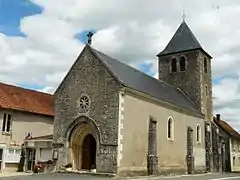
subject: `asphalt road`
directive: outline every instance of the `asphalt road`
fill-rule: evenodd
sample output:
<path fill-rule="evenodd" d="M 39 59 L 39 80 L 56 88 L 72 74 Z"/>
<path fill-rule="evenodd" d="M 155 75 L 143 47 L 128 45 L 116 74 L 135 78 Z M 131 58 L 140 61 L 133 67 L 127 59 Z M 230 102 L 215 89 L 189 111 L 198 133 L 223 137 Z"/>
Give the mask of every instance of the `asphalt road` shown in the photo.
<path fill-rule="evenodd" d="M 179 180 L 224 180 L 232 180 L 230 179 L 240 180 L 240 173 L 238 174 L 214 174 L 208 175 L 210 174 L 200 175 L 195 175 L 191 176 L 185 175 L 181 176 L 169 177 L 153 177 L 125 178 L 120 178 L 122 179 L 116 178 L 105 177 L 91 176 L 84 175 L 68 174 L 57 173 L 55 174 L 37 174 L 26 176 L 5 177 L 0 177 L 0 180 L 162 180 L 166 179 Z"/>

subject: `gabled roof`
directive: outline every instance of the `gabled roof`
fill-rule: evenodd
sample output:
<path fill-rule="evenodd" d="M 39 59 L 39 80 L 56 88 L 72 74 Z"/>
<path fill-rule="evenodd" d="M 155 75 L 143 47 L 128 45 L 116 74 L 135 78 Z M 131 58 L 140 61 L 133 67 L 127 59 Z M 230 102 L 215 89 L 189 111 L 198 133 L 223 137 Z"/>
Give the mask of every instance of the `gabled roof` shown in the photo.
<path fill-rule="evenodd" d="M 205 52 L 196 38 L 190 29 L 185 21 L 183 21 L 168 44 L 163 51 L 162 51 L 156 56 L 161 56 L 176 53 L 186 51 L 195 50 L 199 50 L 197 49 L 204 51 L 207 55 L 211 57 L 208 53 Z"/>
<path fill-rule="evenodd" d="M 240 134 L 232 127 L 225 121 L 220 119 L 216 119 L 215 117 L 214 121 L 217 125 L 223 129 L 229 136 L 232 136 L 238 139 L 240 139 Z"/>
<path fill-rule="evenodd" d="M 23 88 L 7 84 L 1 83 L 0 84 L 0 109 L 10 109 L 22 111 L 39 114 L 45 115 L 54 116 L 54 102 L 53 95 L 36 91 Z"/>
<path fill-rule="evenodd" d="M 164 82 L 154 78 L 138 70 L 119 61 L 87 45 L 90 49 L 97 57 L 97 58 L 101 60 L 113 74 L 122 85 L 138 91 L 159 99 L 186 109 L 191 110 L 201 115 L 203 115 L 198 109 L 181 91 L 174 87 Z"/>

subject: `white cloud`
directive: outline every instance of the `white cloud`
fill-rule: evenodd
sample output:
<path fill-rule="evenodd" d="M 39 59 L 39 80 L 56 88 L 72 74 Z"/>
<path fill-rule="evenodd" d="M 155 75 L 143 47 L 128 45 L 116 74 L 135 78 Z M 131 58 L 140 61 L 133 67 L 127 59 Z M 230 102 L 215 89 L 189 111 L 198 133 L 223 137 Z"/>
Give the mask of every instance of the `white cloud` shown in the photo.
<path fill-rule="evenodd" d="M 234 126 L 240 130 L 239 112 L 240 106 L 240 90 L 239 92 L 240 83 L 239 78 L 233 78 L 229 77 L 231 78 L 226 78 L 222 80 L 219 84 L 213 86 L 213 96 L 215 97 L 214 104 L 214 112 L 215 114 L 220 113 L 223 119 L 224 119 L 229 122 L 232 126 Z"/>
<path fill-rule="evenodd" d="M 0 34 L 0 62 L 3 66 L 0 67 L 0 80 L 5 82 L 16 83 L 24 82 L 41 84 L 45 86 L 43 92 L 53 92 L 77 57 L 84 45 L 77 40 L 74 35 L 83 30 L 91 28 L 98 30 L 93 39 L 93 46 L 111 55 L 136 67 L 138 65 L 144 62 L 152 64 L 151 70 L 157 78 L 157 60 L 156 56 L 166 45 L 181 22 L 181 15 L 184 7 L 187 16 L 186 20 L 205 50 L 209 52 L 214 58 L 212 61 L 213 77 L 232 75 L 238 75 L 240 71 L 240 60 L 239 45 L 240 34 L 238 20 L 240 13 L 240 2 L 236 0 L 221 0 L 217 1 L 211 0 L 194 1 L 186 0 L 175 1 L 171 0 L 167 1 L 152 0 L 151 3 L 143 0 L 124 0 L 120 1 L 114 0 L 105 0 L 104 2 L 97 0 L 33 0 L 31 1 L 43 7 L 44 13 L 23 18 L 20 25 L 21 31 L 26 34 L 27 38 L 17 37 L 10 37 Z M 215 102 L 217 111 L 232 122 L 236 122 L 238 115 L 236 110 L 240 103 L 236 100 L 240 95 L 240 91 L 238 85 L 239 79 L 226 79 L 219 84 L 213 87 L 214 94 L 217 98 Z M 217 105 L 222 103 L 222 107 Z"/>

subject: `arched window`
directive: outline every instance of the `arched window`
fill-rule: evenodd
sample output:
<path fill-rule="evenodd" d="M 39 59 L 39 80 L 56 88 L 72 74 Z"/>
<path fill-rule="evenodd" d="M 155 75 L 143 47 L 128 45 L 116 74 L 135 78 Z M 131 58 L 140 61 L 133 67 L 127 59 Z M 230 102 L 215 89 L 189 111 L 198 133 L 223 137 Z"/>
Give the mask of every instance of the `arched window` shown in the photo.
<path fill-rule="evenodd" d="M 199 124 L 197 126 L 196 133 L 196 137 L 197 143 L 200 143 L 201 141 L 201 128 Z"/>
<path fill-rule="evenodd" d="M 183 55 L 180 59 L 180 71 L 185 71 L 186 69 L 186 59 Z"/>
<path fill-rule="evenodd" d="M 172 74 L 173 72 L 177 72 L 177 59 L 175 58 L 173 58 L 171 62 L 171 70 Z"/>
<path fill-rule="evenodd" d="M 174 132 L 174 125 L 173 120 L 170 116 L 170 118 L 168 118 L 168 122 L 167 126 L 168 124 L 167 135 L 168 139 L 173 140 L 173 134 L 174 136 L 173 130 Z"/>
<path fill-rule="evenodd" d="M 207 73 L 208 72 L 207 59 L 205 56 L 204 61 L 204 72 Z"/>

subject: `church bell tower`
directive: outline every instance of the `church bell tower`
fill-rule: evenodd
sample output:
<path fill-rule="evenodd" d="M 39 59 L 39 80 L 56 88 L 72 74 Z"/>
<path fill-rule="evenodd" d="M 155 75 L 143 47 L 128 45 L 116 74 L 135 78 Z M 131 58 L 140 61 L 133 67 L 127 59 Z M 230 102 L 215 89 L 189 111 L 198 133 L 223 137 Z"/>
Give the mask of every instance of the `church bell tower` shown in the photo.
<path fill-rule="evenodd" d="M 199 109 L 205 116 L 206 120 L 212 120 L 212 89 L 211 66 L 211 61 L 212 57 L 203 49 L 198 41 L 190 29 L 185 21 L 183 21 L 168 44 L 163 51 L 158 54 L 159 68 L 159 79 L 160 79 L 177 88 L 180 88 L 191 100 Z"/>

